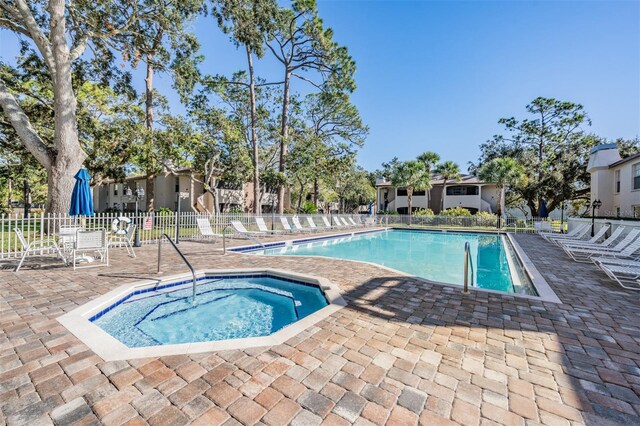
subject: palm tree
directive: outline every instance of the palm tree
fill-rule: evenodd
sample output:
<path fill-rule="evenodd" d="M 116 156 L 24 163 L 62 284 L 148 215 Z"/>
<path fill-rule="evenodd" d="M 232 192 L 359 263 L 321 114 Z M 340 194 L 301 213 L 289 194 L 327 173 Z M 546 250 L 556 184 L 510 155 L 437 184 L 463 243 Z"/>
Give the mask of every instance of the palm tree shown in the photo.
<path fill-rule="evenodd" d="M 425 164 L 426 169 L 431 179 L 432 170 L 435 165 L 440 161 L 440 157 L 437 153 L 430 151 L 426 151 L 416 158 Z M 427 207 L 430 207 L 430 189 L 427 193 Z"/>
<path fill-rule="evenodd" d="M 484 164 L 479 168 L 478 175 L 482 180 L 496 184 L 499 189 L 497 204 L 498 226 L 500 222 L 500 218 L 502 214 L 502 196 L 504 189 L 507 185 L 515 185 L 522 181 L 525 177 L 525 170 L 522 165 L 512 158 L 506 157 L 498 157 Z"/>
<path fill-rule="evenodd" d="M 459 166 L 453 161 L 448 160 L 444 162 L 437 165 L 435 169 L 435 172 L 441 175 L 444 181 L 443 186 L 443 190 L 441 198 L 441 213 L 444 209 L 444 200 L 446 193 L 446 185 L 449 180 L 455 181 L 459 181 L 461 177 Z"/>
<path fill-rule="evenodd" d="M 423 162 L 412 160 L 410 161 L 402 162 L 397 165 L 392 172 L 391 181 L 394 187 L 402 187 L 406 188 L 409 219 L 409 225 L 411 224 L 412 202 L 413 190 L 426 190 L 431 189 L 430 176 Z"/>

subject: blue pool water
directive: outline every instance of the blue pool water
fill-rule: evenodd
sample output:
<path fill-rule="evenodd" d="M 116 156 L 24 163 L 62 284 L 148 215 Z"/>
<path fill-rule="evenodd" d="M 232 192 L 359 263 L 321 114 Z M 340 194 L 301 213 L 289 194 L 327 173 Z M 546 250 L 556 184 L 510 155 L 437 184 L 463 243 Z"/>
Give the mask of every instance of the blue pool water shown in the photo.
<path fill-rule="evenodd" d="M 321 290 L 317 287 L 266 276 L 241 278 L 206 278 L 198 280 L 196 303 L 191 303 L 191 283 L 176 287 L 172 287 L 133 296 L 123 301 L 92 322 L 129 347 L 136 347 L 220 340 L 268 335 L 326 306 L 327 302 Z"/>
<path fill-rule="evenodd" d="M 391 230 L 359 234 L 352 236 L 328 239 L 256 251 L 254 252 L 269 255 L 311 255 L 370 262 L 434 281 L 453 284 L 463 284 L 464 250 L 465 242 L 469 242 L 474 271 L 474 281 L 476 287 L 511 293 L 536 294 L 535 290 L 526 277 L 513 253 L 507 249 L 505 237 L 499 234 L 481 233 L 398 230 Z"/>

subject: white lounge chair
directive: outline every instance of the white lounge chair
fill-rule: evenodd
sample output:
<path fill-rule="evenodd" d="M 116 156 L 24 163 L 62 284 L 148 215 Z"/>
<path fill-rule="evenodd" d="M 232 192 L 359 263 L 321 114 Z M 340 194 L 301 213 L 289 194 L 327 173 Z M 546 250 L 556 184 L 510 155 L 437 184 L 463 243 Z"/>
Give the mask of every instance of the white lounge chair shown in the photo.
<path fill-rule="evenodd" d="M 296 231 L 299 231 L 305 233 L 312 232 L 316 232 L 312 229 L 303 227 L 298 217 L 294 216 L 292 220 L 293 225 Z"/>
<path fill-rule="evenodd" d="M 618 283 L 622 288 L 630 290 L 640 291 L 640 261 L 636 266 L 598 263 L 597 264 L 607 276 Z M 633 286 L 628 285 L 633 283 Z"/>
<path fill-rule="evenodd" d="M 14 272 L 18 272 L 22 265 L 26 257 L 30 254 L 35 254 L 44 256 L 47 255 L 55 254 L 57 258 L 61 258 L 66 267 L 67 261 L 60 248 L 57 241 L 53 238 L 50 237 L 42 239 L 35 239 L 28 244 L 21 230 L 17 228 L 13 228 L 22 248 L 22 256 Z M 53 254 L 49 252 L 53 250 Z"/>
<path fill-rule="evenodd" d="M 264 220 L 265 219 L 261 217 L 257 217 L 255 218 L 256 224 L 260 232 L 263 232 L 269 234 L 277 234 L 281 232 L 280 230 L 275 230 L 269 229 Z"/>
<path fill-rule="evenodd" d="M 614 230 L 610 236 L 603 241 L 599 243 L 569 241 L 560 243 L 564 248 L 568 247 L 575 248 L 603 248 L 610 247 L 621 235 L 626 228 L 622 226 L 620 226 Z"/>
<path fill-rule="evenodd" d="M 636 251 L 640 250 L 640 229 L 633 229 L 618 243 L 614 247 L 608 248 L 593 249 L 585 248 L 574 248 L 576 249 L 567 248 L 566 253 L 574 260 L 580 262 L 591 262 L 592 258 L 600 256 L 609 257 L 616 257 L 627 258 L 633 255 Z"/>
<path fill-rule="evenodd" d="M 574 230 L 566 234 L 548 233 L 540 233 L 538 234 L 548 241 L 553 242 L 556 240 L 581 240 L 587 233 L 589 229 L 589 224 L 582 224 L 577 226 Z"/>
<path fill-rule="evenodd" d="M 312 217 L 310 217 L 310 216 L 306 218 L 307 223 L 309 228 L 315 231 L 320 231 L 322 230 L 318 227 L 316 225 Z"/>
<path fill-rule="evenodd" d="M 258 237 L 267 235 L 267 233 L 259 231 L 248 231 L 240 221 L 231 221 L 230 223 L 235 230 L 239 233 L 246 236 Z"/>
<path fill-rule="evenodd" d="M 610 229 L 610 225 L 605 225 L 600 228 L 596 234 L 588 240 L 584 241 L 565 241 L 559 240 L 556 242 L 560 245 L 586 245 L 588 246 L 596 244 L 606 233 Z"/>
<path fill-rule="evenodd" d="M 337 219 L 336 220 L 343 226 L 348 228 L 352 226 L 342 217 L 337 217 Z"/>
<path fill-rule="evenodd" d="M 363 226 L 362 223 L 357 223 L 352 217 L 348 217 L 347 219 L 350 224 L 355 227 L 359 227 Z"/>
<path fill-rule="evenodd" d="M 72 252 L 73 264 L 74 271 L 81 268 L 101 266 L 109 266 L 108 249 L 109 246 L 107 237 L 106 230 L 94 230 L 92 231 L 78 231 L 77 233 Z M 77 266 L 79 260 L 85 260 L 87 265 L 82 267 Z M 87 252 L 94 254 L 95 257 L 86 255 Z M 99 259 L 99 263 L 95 262 Z"/>
<path fill-rule="evenodd" d="M 209 218 L 203 217 L 196 218 L 196 223 L 200 232 L 201 236 L 205 237 L 214 241 L 214 243 L 218 239 L 220 235 L 214 232 L 210 222 Z"/>
<path fill-rule="evenodd" d="M 326 229 L 334 229 L 335 227 L 335 226 L 331 224 L 330 220 L 325 216 L 322 216 L 322 220 L 324 224 Z"/>
<path fill-rule="evenodd" d="M 289 223 L 287 218 L 285 217 L 280 217 L 281 224 L 284 230 L 291 233 L 294 231 L 290 224 Z"/>
<path fill-rule="evenodd" d="M 108 241 L 109 247 L 116 246 L 124 246 L 127 250 L 128 256 L 135 258 L 136 256 L 133 245 L 133 241 L 135 233 L 136 225 L 132 223 L 129 223 L 124 233 L 120 234 L 110 235 Z"/>

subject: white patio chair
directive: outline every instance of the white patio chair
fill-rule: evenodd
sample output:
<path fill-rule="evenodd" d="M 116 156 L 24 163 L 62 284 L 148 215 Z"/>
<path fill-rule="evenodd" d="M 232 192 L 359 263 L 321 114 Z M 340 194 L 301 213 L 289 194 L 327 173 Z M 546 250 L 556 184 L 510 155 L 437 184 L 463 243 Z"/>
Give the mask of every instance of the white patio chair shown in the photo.
<path fill-rule="evenodd" d="M 636 265 L 629 265 L 607 264 L 599 262 L 597 264 L 609 278 L 617 282 L 622 288 L 636 291 L 640 291 L 640 262 L 636 262 Z M 633 286 L 628 285 L 633 283 Z"/>
<path fill-rule="evenodd" d="M 338 219 L 341 221 L 344 226 L 350 228 L 348 227 L 352 227 L 353 226 L 349 224 L 344 217 L 339 217 Z"/>
<path fill-rule="evenodd" d="M 324 224 L 326 229 L 334 229 L 335 227 L 335 226 L 331 224 L 330 220 L 325 216 L 322 216 L 322 220 Z"/>
<path fill-rule="evenodd" d="M 567 248 L 566 252 L 572 259 L 578 262 L 591 262 L 593 257 L 613 257 L 628 258 L 632 256 L 636 251 L 640 250 L 640 229 L 632 229 L 622 240 L 613 247 L 607 248 L 592 249 L 579 247 L 574 249 Z"/>
<path fill-rule="evenodd" d="M 269 229 L 264 220 L 264 218 L 260 217 L 256 217 L 255 219 L 257 227 L 258 227 L 259 231 L 270 234 L 277 234 L 282 232 L 279 230 L 273 230 Z"/>
<path fill-rule="evenodd" d="M 35 239 L 28 244 L 21 230 L 17 228 L 13 228 L 22 248 L 22 256 L 14 272 L 18 272 L 22 265 L 26 257 L 30 254 L 35 254 L 44 256 L 47 255 L 51 255 L 50 251 L 52 249 L 57 258 L 61 258 L 66 267 L 67 261 L 60 248 L 60 247 L 55 239 L 50 237 L 42 239 Z"/>
<path fill-rule="evenodd" d="M 79 226 L 60 226 L 58 233 L 59 237 L 59 245 L 64 252 L 70 254 L 73 249 L 73 245 L 78 231 L 83 230 L 83 228 Z"/>
<path fill-rule="evenodd" d="M 604 248 L 609 247 L 620 237 L 622 233 L 626 228 L 620 225 L 610 236 L 603 241 L 599 243 L 595 242 L 569 241 L 559 243 L 565 248 L 569 247 L 574 248 Z"/>
<path fill-rule="evenodd" d="M 583 241 L 575 241 L 571 240 L 569 241 L 558 240 L 557 243 L 564 246 L 567 245 L 586 245 L 588 246 L 596 244 L 608 231 L 610 227 L 609 225 L 604 225 L 589 240 Z"/>
<path fill-rule="evenodd" d="M 106 230 L 95 230 L 91 231 L 78 231 L 77 233 L 72 252 L 73 260 L 73 266 L 74 270 L 82 268 L 102 266 L 109 266 L 108 249 L 109 245 L 107 237 Z M 88 265 L 81 267 L 77 266 L 78 260 L 85 260 Z M 95 254 L 96 258 L 86 255 L 87 252 Z M 94 263 L 97 257 L 99 259 L 99 263 Z"/>
<path fill-rule="evenodd" d="M 296 231 L 303 232 L 301 233 L 316 232 L 312 229 L 303 227 L 298 217 L 294 216 L 292 219 L 292 222 L 294 226 Z"/>
<path fill-rule="evenodd" d="M 230 223 L 235 230 L 237 232 L 242 235 L 247 236 L 258 237 L 268 235 L 264 232 L 256 231 L 248 231 L 240 221 L 231 221 Z"/>
<path fill-rule="evenodd" d="M 359 227 L 363 226 L 362 222 L 359 223 L 355 221 L 352 217 L 348 217 L 347 219 L 349 223 L 350 223 L 355 227 Z"/>
<path fill-rule="evenodd" d="M 109 247 L 116 247 L 123 246 L 126 248 L 127 252 L 130 257 L 135 258 L 136 256 L 134 249 L 134 240 L 136 225 L 132 223 L 129 223 L 124 233 L 118 234 L 109 235 L 108 240 Z"/>
<path fill-rule="evenodd" d="M 214 232 L 209 219 L 204 217 L 196 217 L 196 223 L 198 227 L 200 234 L 204 237 L 212 240 L 215 242 L 220 236 Z"/>
<path fill-rule="evenodd" d="M 307 223 L 309 228 L 313 230 L 319 232 L 323 230 L 317 226 L 314 221 L 312 217 L 311 218 L 310 216 L 306 218 Z"/>
<path fill-rule="evenodd" d="M 541 232 L 538 234 L 546 240 L 552 242 L 555 240 L 567 240 L 571 239 L 575 240 L 579 240 L 588 232 L 589 228 L 588 224 L 580 224 L 573 230 L 566 234 L 561 234 L 549 232 Z"/>
<path fill-rule="evenodd" d="M 289 223 L 287 218 L 285 217 L 280 217 L 281 224 L 284 230 L 291 233 L 294 231 Z"/>

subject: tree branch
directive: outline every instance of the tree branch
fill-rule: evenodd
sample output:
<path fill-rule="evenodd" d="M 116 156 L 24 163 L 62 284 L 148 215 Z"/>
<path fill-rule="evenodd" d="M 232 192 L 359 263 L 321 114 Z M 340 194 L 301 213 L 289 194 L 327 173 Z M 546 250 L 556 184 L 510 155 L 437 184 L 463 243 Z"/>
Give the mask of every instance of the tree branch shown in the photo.
<path fill-rule="evenodd" d="M 30 38 L 34 41 L 53 77 L 55 78 L 56 68 L 51 45 L 48 39 L 44 34 L 35 19 L 25 0 L 15 0 L 15 6 L 13 7 L 7 4 L 4 0 L 0 0 L 0 7 L 13 15 L 16 11 L 20 15 L 13 17 L 20 22 L 30 34 Z"/>
<path fill-rule="evenodd" d="M 3 80 L 0 78 L 0 106 L 3 110 L 7 119 L 12 125 L 26 148 L 46 169 L 50 169 L 52 165 L 52 156 L 47 145 L 43 141 L 32 126 L 28 118 L 13 96 L 5 85 Z"/>

